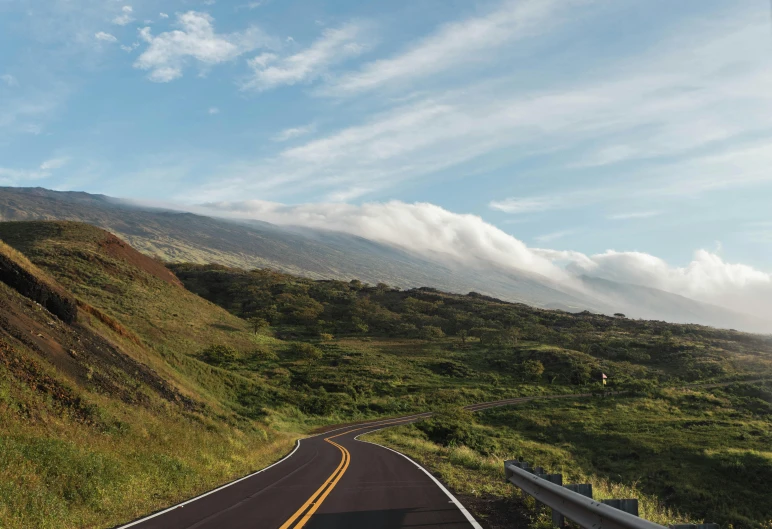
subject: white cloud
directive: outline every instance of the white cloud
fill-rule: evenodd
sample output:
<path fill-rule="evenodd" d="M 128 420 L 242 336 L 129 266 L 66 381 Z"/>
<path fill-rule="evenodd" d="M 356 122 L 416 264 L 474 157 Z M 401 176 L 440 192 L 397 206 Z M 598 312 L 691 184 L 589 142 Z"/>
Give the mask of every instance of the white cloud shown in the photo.
<path fill-rule="evenodd" d="M 368 238 L 380 242 L 399 246 L 421 253 L 438 252 L 468 263 L 485 260 L 507 267 L 517 266 L 525 270 L 534 270 L 543 275 L 563 279 L 567 277 L 561 270 L 542 257 L 530 251 L 525 244 L 474 215 L 465 215 L 453 213 L 433 204 L 423 203 L 408 204 L 398 201 L 383 203 L 371 203 L 360 206 L 324 203 L 289 206 L 277 203 L 253 200 L 243 202 L 206 204 L 204 208 L 211 213 L 236 217 L 259 219 L 279 224 L 287 224 L 340 231 Z"/>
<path fill-rule="evenodd" d="M 0 76 L 0 81 L 1 81 L 9 87 L 15 87 L 19 85 L 18 81 L 15 76 L 14 76 L 10 74 L 4 74 Z"/>
<path fill-rule="evenodd" d="M 47 160 L 43 162 L 40 166 L 40 170 L 44 171 L 48 171 L 58 169 L 66 165 L 69 159 L 65 157 L 56 158 Z"/>
<path fill-rule="evenodd" d="M 68 162 L 68 158 L 55 158 L 43 162 L 37 169 L 15 169 L 4 167 L 0 167 L 0 185 L 7 185 L 14 186 L 50 177 L 56 169 L 63 167 Z"/>
<path fill-rule="evenodd" d="M 122 7 L 121 14 L 112 19 L 113 24 L 124 26 L 134 21 L 133 12 L 132 6 L 127 5 Z"/>
<path fill-rule="evenodd" d="M 743 264 L 728 263 L 715 253 L 705 250 L 696 250 L 693 260 L 685 267 L 673 266 L 661 259 L 646 253 L 609 251 L 593 256 L 578 252 L 532 248 L 477 216 L 453 213 L 433 204 L 423 203 L 409 204 L 397 201 L 360 205 L 321 203 L 291 206 L 264 201 L 206 203 L 199 212 L 213 215 L 257 219 L 284 225 L 292 225 L 345 232 L 409 250 L 431 258 L 453 259 L 470 265 L 499 267 L 538 274 L 564 285 L 573 285 L 572 277 L 586 275 L 651 287 L 732 309 L 742 313 L 769 312 L 772 308 L 772 275 Z M 545 241 L 570 235 L 572 230 L 546 236 Z"/>
<path fill-rule="evenodd" d="M 316 130 L 316 125 L 312 123 L 304 126 L 284 129 L 273 138 L 273 140 L 278 142 L 282 142 L 299 137 L 312 133 Z"/>
<path fill-rule="evenodd" d="M 251 27 L 242 33 L 216 34 L 213 25 L 214 19 L 206 13 L 190 11 L 177 16 L 177 24 L 182 29 L 161 33 L 156 36 L 152 35 L 149 27 L 142 28 L 139 33 L 141 40 L 149 45 L 133 64 L 136 68 L 150 71 L 148 79 L 158 82 L 168 82 L 182 76 L 184 68 L 193 60 L 204 66 L 211 66 L 233 60 L 245 53 L 263 46 L 270 45 L 272 41 L 259 28 Z"/>
<path fill-rule="evenodd" d="M 118 40 L 114 35 L 101 31 L 99 32 L 98 32 L 94 35 L 97 40 L 114 43 L 118 42 Z"/>
<path fill-rule="evenodd" d="M 159 14 L 160 18 L 165 19 L 169 18 L 169 15 L 166 13 L 162 12 L 160 13 Z"/>
<path fill-rule="evenodd" d="M 696 250 L 693 260 L 685 267 L 675 267 L 652 255 L 638 252 L 619 252 L 610 250 L 604 253 L 590 256 L 575 253 L 567 258 L 571 261 L 567 269 L 578 274 L 587 274 L 612 280 L 651 287 L 674 293 L 744 313 L 766 315 L 772 307 L 772 275 L 743 264 L 726 262 L 718 254 L 705 250 Z"/>
<path fill-rule="evenodd" d="M 562 207 L 568 202 L 560 197 L 548 197 L 515 198 L 508 198 L 497 201 L 491 201 L 489 205 L 492 209 L 514 214 L 538 212 Z"/>
<path fill-rule="evenodd" d="M 135 49 L 139 47 L 139 42 L 135 42 L 130 45 L 121 45 L 120 48 L 124 51 L 128 53 L 132 52 Z"/>
<path fill-rule="evenodd" d="M 217 107 L 210 107 L 208 110 L 208 114 L 213 115 L 218 114 L 220 113 L 220 109 Z"/>
<path fill-rule="evenodd" d="M 492 55 L 491 50 L 507 45 L 516 40 L 539 34 L 547 30 L 560 18 L 560 14 L 571 7 L 574 2 L 563 0 L 527 0 L 521 1 L 507 0 L 497 9 L 486 15 L 448 24 L 440 28 L 436 32 L 397 56 L 389 59 L 381 59 L 367 64 L 358 71 L 347 74 L 336 80 L 326 89 L 327 93 L 338 95 L 371 90 L 390 83 L 410 81 L 482 61 Z"/>
<path fill-rule="evenodd" d="M 352 23 L 336 29 L 326 29 L 321 37 L 306 49 L 295 54 L 284 57 L 280 57 L 274 54 L 261 54 L 248 62 L 253 71 L 252 77 L 243 84 L 243 89 L 265 90 L 282 85 L 291 85 L 314 80 L 326 73 L 330 67 L 362 53 L 367 48 L 361 42 L 363 35 L 363 29 L 360 25 Z"/>
<path fill-rule="evenodd" d="M 438 92 L 426 91 L 405 104 L 400 102 L 355 124 L 285 150 L 268 159 L 244 160 L 219 169 L 227 182 L 192 190 L 190 197 L 202 197 L 210 193 L 222 199 L 249 193 L 285 193 L 301 182 L 304 190 L 332 197 L 358 188 L 364 193 L 381 191 L 408 180 L 415 181 L 443 171 L 451 177 L 462 177 L 454 168 L 495 152 L 494 163 L 503 166 L 536 155 L 549 154 L 553 161 L 540 186 L 552 189 L 549 196 L 525 193 L 511 199 L 497 198 L 491 206 L 503 211 L 528 212 L 596 205 L 619 207 L 637 197 L 678 197 L 741 185 L 756 185 L 771 180 L 772 153 L 765 138 L 749 144 L 750 139 L 772 132 L 772 74 L 765 62 L 747 59 L 758 54 L 758 42 L 767 36 L 768 28 L 741 12 L 736 17 L 712 24 L 710 33 L 701 28 L 684 28 L 682 34 L 689 44 L 664 40 L 643 56 L 607 68 L 608 73 L 576 81 L 570 79 L 543 89 L 530 83 L 526 89 L 512 77 L 469 83 Z M 641 158 L 657 158 L 658 164 L 641 164 L 623 171 L 613 180 L 572 190 L 569 184 L 551 185 L 549 178 L 556 174 L 574 176 L 574 171 L 589 172 L 588 163 L 620 163 Z M 251 60 L 258 71 L 268 71 L 272 65 L 283 65 L 285 60 L 275 54 L 263 54 Z M 586 175 L 577 175 L 562 182 L 582 182 Z M 636 209 L 653 209 L 651 205 L 636 203 Z"/>

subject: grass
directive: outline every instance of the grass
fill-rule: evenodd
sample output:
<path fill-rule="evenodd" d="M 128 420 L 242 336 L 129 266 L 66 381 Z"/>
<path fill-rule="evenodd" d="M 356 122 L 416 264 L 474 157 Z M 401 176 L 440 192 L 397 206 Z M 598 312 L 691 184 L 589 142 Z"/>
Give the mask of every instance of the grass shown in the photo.
<path fill-rule="evenodd" d="M 263 270 L 249 272 L 211 266 L 175 265 L 186 290 L 157 262 L 116 244 L 107 233 L 81 223 L 0 223 L 5 254 L 62 287 L 83 306 L 77 324 L 65 327 L 36 305 L 0 283 L 0 331 L 0 518 L 4 527 L 98 527 L 112 525 L 168 505 L 264 466 L 289 451 L 294 439 L 319 426 L 401 414 L 511 397 L 587 391 L 603 371 L 616 387 L 654 396 L 637 399 L 538 404 L 487 412 L 467 421 L 470 427 L 443 435 L 440 423 L 431 435 L 415 426 L 384 430 L 378 437 L 424 462 L 453 487 L 470 495 L 512 498 L 512 488 L 501 482 L 501 461 L 517 454 L 576 479 L 590 480 L 600 494 L 636 495 L 644 501 L 646 516 L 659 520 L 697 519 L 715 513 L 750 523 L 765 519 L 753 506 L 726 506 L 740 489 L 728 489 L 703 516 L 692 505 L 720 469 L 761 469 L 752 479 L 766 479 L 768 426 L 766 393 L 735 389 L 733 394 L 695 392 L 687 398 L 655 389 L 689 381 L 728 380 L 772 372 L 772 343 L 767 339 L 731 331 L 540 310 L 474 295 L 456 296 L 423 288 L 402 292 L 384 285 L 315 281 Z M 699 461 L 707 470 L 694 476 L 673 470 Z M 165 383 L 167 389 L 137 371 L 145 366 Z M 652 478 L 634 473 L 644 460 Z M 685 491 L 675 496 L 667 487 Z"/>
<path fill-rule="evenodd" d="M 512 495 L 513 487 L 503 483 L 503 460 L 521 458 L 550 472 L 563 474 L 565 483 L 592 483 L 595 499 L 638 497 L 642 517 L 663 525 L 706 521 L 736 528 L 767 527 L 772 521 L 772 504 L 767 485 L 772 479 L 772 453 L 768 450 L 772 439 L 772 390 L 740 384 L 711 390 L 664 390 L 647 397 L 612 397 L 601 399 L 535 401 L 513 407 L 493 409 L 476 414 L 469 432 L 459 432 L 451 414 L 445 421 L 452 433 L 439 440 L 431 422 L 382 430 L 364 438 L 398 449 L 417 459 L 453 488 L 463 494 L 506 498 Z M 539 525 L 542 514 L 532 505 L 532 524 Z M 457 437 L 464 437 L 472 447 L 456 442 Z"/>

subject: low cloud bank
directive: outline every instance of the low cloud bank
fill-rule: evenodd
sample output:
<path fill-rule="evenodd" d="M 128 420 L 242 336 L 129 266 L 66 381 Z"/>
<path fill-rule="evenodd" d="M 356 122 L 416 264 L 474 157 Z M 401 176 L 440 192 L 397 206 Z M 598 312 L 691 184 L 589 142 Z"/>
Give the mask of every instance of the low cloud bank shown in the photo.
<path fill-rule="evenodd" d="M 727 263 L 718 255 L 705 250 L 696 250 L 692 262 L 684 267 L 673 267 L 660 258 L 645 253 L 609 251 L 601 254 L 587 255 L 580 252 L 530 248 L 524 243 L 474 215 L 454 213 L 429 203 L 408 204 L 398 201 L 360 205 L 319 203 L 290 206 L 272 202 L 254 200 L 239 202 L 217 202 L 203 205 L 201 212 L 212 215 L 256 219 L 278 224 L 340 231 L 400 247 L 430 257 L 447 257 L 476 266 L 494 265 L 539 274 L 555 281 L 569 283 L 575 276 L 584 275 L 655 288 L 744 313 L 766 317 L 772 307 L 772 275 L 742 264 Z"/>

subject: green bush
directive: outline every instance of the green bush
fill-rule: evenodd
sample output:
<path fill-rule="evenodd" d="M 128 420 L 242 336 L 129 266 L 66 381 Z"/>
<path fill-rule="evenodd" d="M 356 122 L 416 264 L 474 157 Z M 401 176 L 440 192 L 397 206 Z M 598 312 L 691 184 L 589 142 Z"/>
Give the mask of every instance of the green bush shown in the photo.
<path fill-rule="evenodd" d="M 320 350 L 312 344 L 304 342 L 293 342 L 290 347 L 290 351 L 295 355 L 301 358 L 309 360 L 317 360 L 322 358 L 323 354 L 321 350 Z"/>
<path fill-rule="evenodd" d="M 428 325 L 421 328 L 420 332 L 420 336 L 422 339 L 431 340 L 444 338 L 445 334 L 441 328 L 434 326 Z"/>
<path fill-rule="evenodd" d="M 203 350 L 201 353 L 201 357 L 203 361 L 209 364 L 218 366 L 230 363 L 236 360 L 238 353 L 234 348 L 226 345 L 211 345 Z"/>
<path fill-rule="evenodd" d="M 425 433 L 429 439 L 444 446 L 463 445 L 485 455 L 493 455 L 499 447 L 496 441 L 474 423 L 474 418 L 470 412 L 461 408 L 446 408 L 429 419 L 416 424 L 417 428 Z"/>

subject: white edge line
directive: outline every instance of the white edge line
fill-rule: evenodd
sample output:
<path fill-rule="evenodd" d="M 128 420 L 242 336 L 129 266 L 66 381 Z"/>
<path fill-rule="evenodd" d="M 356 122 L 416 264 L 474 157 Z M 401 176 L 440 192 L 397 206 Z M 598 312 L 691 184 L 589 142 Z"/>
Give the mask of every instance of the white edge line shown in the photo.
<path fill-rule="evenodd" d="M 278 461 L 262 469 L 243 477 L 225 484 L 217 488 L 163 510 L 146 517 L 115 528 L 113 529 L 125 529 L 131 527 L 167 513 L 173 510 L 212 494 L 240 482 L 250 478 L 267 470 L 289 459 L 299 448 L 301 439 L 297 439 L 295 448 L 287 455 Z"/>
<path fill-rule="evenodd" d="M 185 501 L 143 518 L 136 520 L 125 525 L 115 527 L 114 529 L 126 529 L 167 513 L 173 510 L 212 494 L 237 483 L 250 478 L 271 468 L 283 462 L 291 457 L 300 448 L 300 442 L 303 438 L 296 439 L 296 445 L 293 451 L 278 461 L 262 469 L 243 477 L 225 484 L 217 488 Z M 314 437 L 336 431 L 351 427 L 351 425 L 338 428 L 325 432 L 307 437 Z M 375 420 L 371 422 L 377 423 L 397 419 L 384 419 L 382 420 Z M 404 419 L 418 417 L 425 414 L 418 414 L 402 418 Z M 368 425 L 361 425 L 365 427 Z"/>
<path fill-rule="evenodd" d="M 366 423 L 352 424 L 329 430 L 305 437 L 306 438 L 311 438 L 321 436 L 330 433 L 349 428 L 360 427 L 376 426 L 380 423 L 391 421 L 407 420 L 414 418 L 428 418 L 433 412 L 422 412 L 416 414 L 400 417 L 381 419 L 380 420 L 376 419 Z M 388 424 L 383 427 L 392 426 Z M 121 527 L 116 529 L 122 529 Z"/>
<path fill-rule="evenodd" d="M 421 470 L 444 492 L 463 514 L 474 529 L 483 529 L 481 525 L 477 522 L 470 512 L 466 508 L 439 480 L 423 467 L 411 458 L 408 456 L 390 448 L 379 444 L 368 441 L 360 440 L 359 436 L 375 432 L 390 427 L 388 426 L 385 427 L 360 434 L 354 438 L 356 441 L 375 445 L 395 453 L 405 458 Z"/>

